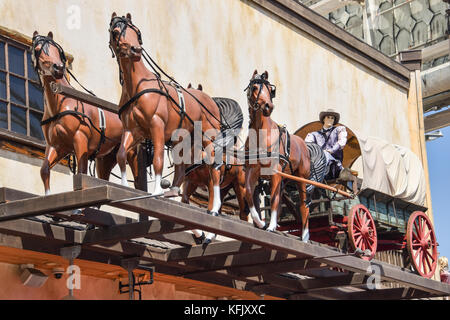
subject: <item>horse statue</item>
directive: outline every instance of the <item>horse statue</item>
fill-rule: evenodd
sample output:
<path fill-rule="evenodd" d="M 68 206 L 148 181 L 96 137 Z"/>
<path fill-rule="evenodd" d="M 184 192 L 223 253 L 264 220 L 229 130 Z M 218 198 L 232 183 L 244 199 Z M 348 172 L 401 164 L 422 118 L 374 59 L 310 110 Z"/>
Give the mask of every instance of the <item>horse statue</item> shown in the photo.
<path fill-rule="evenodd" d="M 297 136 L 289 134 L 285 128 L 280 126 L 270 118 L 274 105 L 272 100 L 275 96 L 276 87 L 270 84 L 267 71 L 259 75 L 256 69 L 246 89 L 249 108 L 249 114 L 250 120 L 249 129 L 257 133 L 255 144 L 250 139 L 250 131 L 246 143 L 247 158 L 245 172 L 246 200 L 249 206 L 251 217 L 258 228 L 275 231 L 277 227 L 278 212 L 281 206 L 281 199 L 282 177 L 274 172 L 277 171 L 308 179 L 310 175 L 310 154 L 304 140 Z M 257 210 L 252 196 L 257 185 L 260 177 L 270 180 L 271 206 L 271 216 L 269 225 L 265 225 L 261 219 Z M 300 209 L 302 225 L 302 240 L 306 242 L 309 238 L 308 218 L 309 214 L 309 209 L 306 203 L 307 195 L 307 185 L 303 182 L 296 182 L 300 197 Z M 275 160 L 270 163 L 261 160 L 266 156 L 261 153 L 261 149 L 267 152 L 267 160 Z"/>
<path fill-rule="evenodd" d="M 119 105 L 121 106 L 119 113 L 124 129 L 120 148 L 117 155 L 117 160 L 121 170 L 123 185 L 127 184 L 125 167 L 127 152 L 144 139 L 151 139 L 154 147 L 153 165 L 155 174 L 155 188 L 152 195 L 178 196 L 188 164 L 183 163 L 175 167 L 175 174 L 170 191 L 164 194 L 161 184 L 164 161 L 164 144 L 174 147 L 190 135 L 194 135 L 194 128 L 197 124 L 201 124 L 202 141 L 192 142 L 202 148 L 202 158 L 208 160 L 209 175 L 212 180 L 213 191 L 209 201 L 211 205 L 210 213 L 217 215 L 221 206 L 220 193 L 220 164 L 214 163 L 214 156 L 216 149 L 226 146 L 228 140 L 223 138 L 222 131 L 224 120 L 215 101 L 202 91 L 191 88 L 185 89 L 172 79 L 170 82 L 162 81 L 159 72 L 151 65 L 154 72 L 150 71 L 143 62 L 149 58 L 142 46 L 142 39 L 140 30 L 132 23 L 132 18 L 130 14 L 121 17 L 113 13 L 110 24 L 110 48 L 119 65 L 122 94 Z M 186 132 L 173 141 L 172 137 L 174 132 Z"/>
<path fill-rule="evenodd" d="M 235 165 L 229 164 L 226 159 L 227 165 L 220 167 L 221 179 L 220 187 L 221 191 L 221 202 L 231 188 L 234 190 L 239 207 L 239 211 L 241 220 L 247 220 L 247 215 L 245 203 L 245 174 L 242 165 L 239 165 L 237 159 L 232 159 Z M 195 164 L 186 169 L 186 178 L 183 184 L 182 202 L 189 203 L 190 198 L 198 188 L 207 188 L 209 193 L 209 197 L 213 197 L 213 187 L 212 182 L 209 176 L 208 167 L 202 163 L 200 164 Z M 228 123 L 234 123 L 235 135 L 242 129 L 243 120 L 243 115 L 240 107 L 238 103 L 231 99 L 214 97 L 213 99 L 217 104 L 220 110 L 222 117 L 228 119 Z M 207 210 L 213 210 L 210 203 Z M 197 89 L 202 91 L 202 87 L 200 84 Z M 190 83 L 187 88 L 191 88 Z"/>
<path fill-rule="evenodd" d="M 53 33 L 49 32 L 47 36 L 40 35 L 36 30 L 33 35 L 32 46 L 32 59 L 35 70 L 39 76 L 44 91 L 46 102 L 43 118 L 41 125 L 46 142 L 45 159 L 40 171 L 46 195 L 50 194 L 50 171 L 58 162 L 69 154 L 74 153 L 77 161 L 77 173 L 87 174 L 88 160 L 95 160 L 98 177 L 102 179 L 108 180 L 112 170 L 116 163 L 116 155 L 123 132 L 122 123 L 116 114 L 59 94 L 54 94 L 51 88 L 52 81 L 66 86 L 70 86 L 66 73 L 66 56 L 62 47 L 53 40 Z M 136 181 L 137 179 L 137 151 L 133 149 L 126 155 Z"/>

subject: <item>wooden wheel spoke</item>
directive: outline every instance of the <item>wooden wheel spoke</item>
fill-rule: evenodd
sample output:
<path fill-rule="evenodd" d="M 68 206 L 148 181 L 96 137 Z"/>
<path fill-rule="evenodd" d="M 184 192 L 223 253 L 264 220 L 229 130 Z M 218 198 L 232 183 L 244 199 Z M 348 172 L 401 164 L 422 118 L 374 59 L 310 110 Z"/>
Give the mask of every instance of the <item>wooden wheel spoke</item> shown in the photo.
<path fill-rule="evenodd" d="M 433 262 L 437 261 L 436 260 L 431 253 L 427 250 L 425 250 L 426 255 L 430 258 L 431 258 L 431 261 Z"/>
<path fill-rule="evenodd" d="M 417 236 L 417 240 L 418 239 L 420 240 L 421 238 L 420 237 L 421 235 L 419 226 L 417 224 L 418 221 L 416 220 L 415 219 L 414 224 Z M 414 230 L 413 233 L 414 235 Z"/>
<path fill-rule="evenodd" d="M 422 240 L 424 237 L 424 220 L 421 216 L 419 219 L 420 235 Z"/>
<path fill-rule="evenodd" d="M 365 241 L 366 249 L 370 249 L 372 252 L 371 248 L 372 250 L 372 246 L 369 241 L 369 238 L 365 238 L 364 241 Z"/>
<path fill-rule="evenodd" d="M 413 237 L 416 241 L 420 242 L 421 240 L 417 234 L 413 231 L 412 232 Z"/>
<path fill-rule="evenodd" d="M 430 272 L 432 269 L 432 262 L 430 262 L 429 257 L 430 257 L 428 252 L 429 251 L 425 250 L 426 254 L 424 256 L 426 263 L 428 266 Z"/>
<path fill-rule="evenodd" d="M 424 239 L 428 239 L 430 236 L 431 232 L 430 228 L 427 233 L 423 238 Z"/>
<path fill-rule="evenodd" d="M 415 261 L 417 257 L 421 250 L 422 250 L 420 246 L 413 254 L 414 258 Z"/>
<path fill-rule="evenodd" d="M 355 242 L 355 246 L 358 247 L 363 238 L 361 236 L 357 238 Z"/>
<path fill-rule="evenodd" d="M 419 259 L 419 264 L 418 268 L 420 271 L 421 273 L 423 269 L 422 270 L 423 262 L 423 252 L 424 251 L 420 250 Z"/>
<path fill-rule="evenodd" d="M 354 215 L 354 220 L 353 218 L 354 224 L 355 226 L 359 226 L 359 227 L 363 226 L 361 224 L 360 218 L 358 213 L 357 211 Z"/>

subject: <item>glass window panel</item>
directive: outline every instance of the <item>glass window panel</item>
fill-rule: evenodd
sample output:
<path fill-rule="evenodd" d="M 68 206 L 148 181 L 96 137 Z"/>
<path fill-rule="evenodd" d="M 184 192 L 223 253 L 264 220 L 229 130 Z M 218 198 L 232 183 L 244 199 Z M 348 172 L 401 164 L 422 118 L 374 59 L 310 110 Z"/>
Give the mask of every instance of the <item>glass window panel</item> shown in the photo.
<path fill-rule="evenodd" d="M 28 82 L 29 86 L 28 88 L 29 90 L 29 106 L 32 108 L 44 111 L 44 104 L 43 91 L 40 86 L 40 85 L 32 83 L 33 82 Z"/>
<path fill-rule="evenodd" d="M 2 72 L 0 72 L 0 98 L 7 100 L 6 83 L 6 73 Z"/>
<path fill-rule="evenodd" d="M 30 110 L 29 116 L 30 120 L 30 135 L 41 140 L 44 140 L 44 138 L 40 123 L 42 119 L 42 113 L 34 112 Z"/>
<path fill-rule="evenodd" d="M 10 75 L 10 94 L 11 102 L 17 103 L 19 104 L 26 105 L 25 88 L 25 80 L 15 77 Z"/>
<path fill-rule="evenodd" d="M 0 128 L 8 129 L 7 111 L 7 105 L 5 102 L 1 102 L 0 100 Z"/>
<path fill-rule="evenodd" d="M 17 74 L 23 76 L 25 76 L 24 71 L 24 50 L 16 48 L 16 47 L 9 45 L 8 48 L 9 70 L 9 71 Z"/>
<path fill-rule="evenodd" d="M 27 135 L 27 128 L 26 113 L 26 109 L 11 104 L 11 130 L 22 134 Z"/>
<path fill-rule="evenodd" d="M 39 82 L 39 79 L 37 74 L 34 69 L 33 62 L 32 64 L 31 56 L 30 52 L 27 52 L 27 56 L 28 74 L 28 78 L 37 82 Z"/>
<path fill-rule="evenodd" d="M 5 70 L 6 69 L 5 58 L 5 46 L 4 42 L 0 42 L 0 68 Z"/>

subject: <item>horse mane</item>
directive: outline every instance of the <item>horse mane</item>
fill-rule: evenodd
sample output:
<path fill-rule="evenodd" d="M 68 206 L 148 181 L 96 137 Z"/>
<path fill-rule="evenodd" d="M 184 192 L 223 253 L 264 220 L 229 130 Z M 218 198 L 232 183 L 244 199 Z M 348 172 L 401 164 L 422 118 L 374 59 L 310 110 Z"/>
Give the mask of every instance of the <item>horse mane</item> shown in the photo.
<path fill-rule="evenodd" d="M 228 129 L 232 129 L 234 130 L 238 129 L 242 129 L 244 119 L 241 107 L 235 100 L 229 98 L 217 97 L 212 98 L 217 105 L 218 106 L 221 118 L 221 131 L 224 131 Z"/>

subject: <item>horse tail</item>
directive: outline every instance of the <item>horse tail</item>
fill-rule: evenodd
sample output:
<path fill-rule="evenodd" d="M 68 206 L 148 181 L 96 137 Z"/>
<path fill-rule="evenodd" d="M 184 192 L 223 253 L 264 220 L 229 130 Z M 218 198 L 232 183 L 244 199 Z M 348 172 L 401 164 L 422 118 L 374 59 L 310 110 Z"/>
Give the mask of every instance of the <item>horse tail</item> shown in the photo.
<path fill-rule="evenodd" d="M 219 145 L 225 148 L 232 143 L 234 145 L 239 134 L 243 126 L 244 117 L 240 105 L 235 100 L 227 98 L 216 97 L 212 98 L 217 105 L 220 113 L 221 127 L 221 134 L 215 142 Z"/>
<path fill-rule="evenodd" d="M 310 155 L 310 165 L 311 171 L 310 176 L 310 180 L 321 183 L 324 179 L 326 174 L 327 167 L 326 165 L 327 163 L 325 154 L 321 147 L 318 144 L 314 143 L 307 142 L 306 145 Z M 313 191 L 314 187 L 313 185 L 307 185 L 307 192 L 309 193 Z"/>

